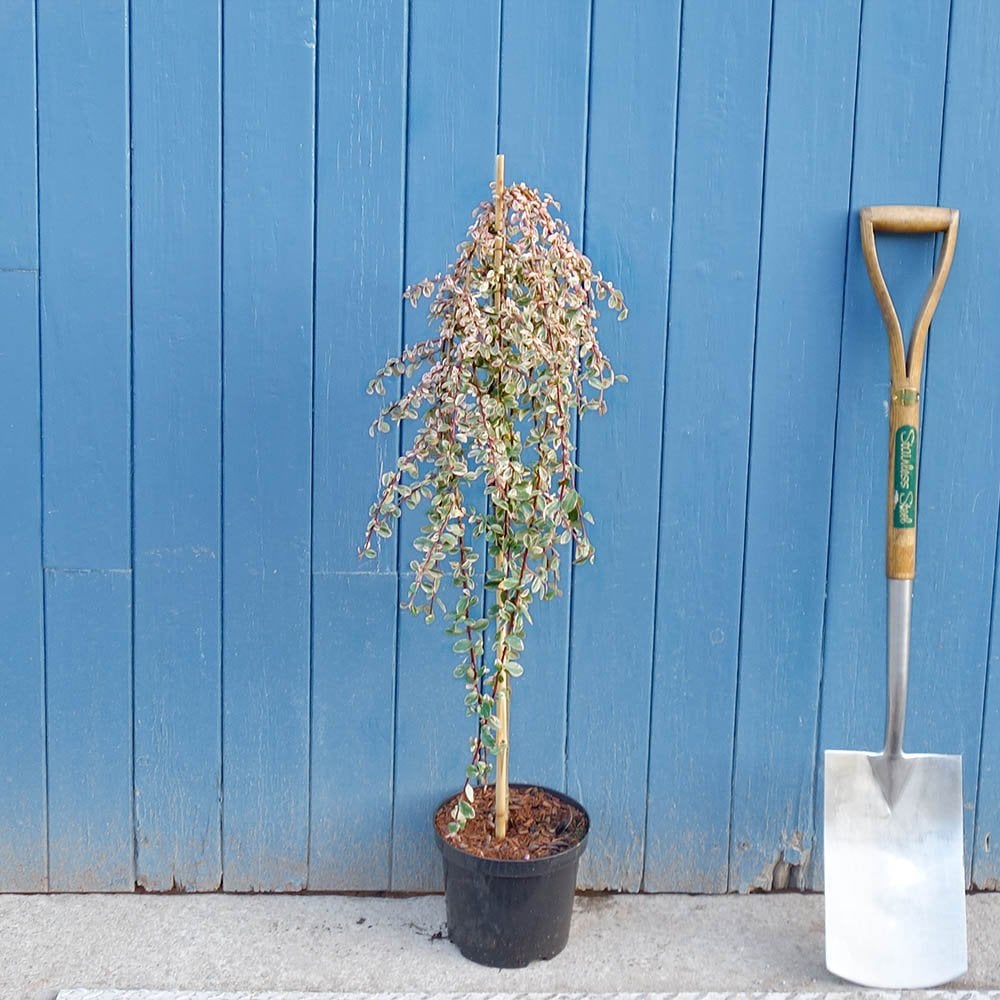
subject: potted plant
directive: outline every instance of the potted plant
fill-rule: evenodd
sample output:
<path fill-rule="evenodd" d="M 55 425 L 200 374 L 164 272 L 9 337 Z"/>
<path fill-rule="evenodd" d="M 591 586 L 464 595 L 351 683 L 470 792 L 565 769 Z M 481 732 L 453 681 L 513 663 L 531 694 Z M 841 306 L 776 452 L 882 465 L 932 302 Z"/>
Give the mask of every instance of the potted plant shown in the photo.
<path fill-rule="evenodd" d="M 590 822 L 582 806 L 558 792 L 509 782 L 510 685 L 520 674 L 532 601 L 559 595 L 560 549 L 571 545 L 577 564 L 594 561 L 586 524 L 593 522 L 576 487 L 573 416 L 605 411 L 604 391 L 625 377 L 615 374 L 596 337 L 599 299 L 626 318 L 622 295 L 570 241 L 568 226 L 553 214 L 559 204 L 521 184 L 504 189 L 501 155 L 492 200 L 478 206 L 468 236 L 447 272 L 411 285 L 404 294 L 413 305 L 426 296 L 436 334 L 387 361 L 369 385 L 369 392 L 384 395 L 387 380 L 406 379 L 400 397 L 382 408 L 370 432 L 387 432 L 393 422 L 413 421 L 418 427 L 393 470 L 383 474 L 360 553 L 374 558 L 376 540 L 389 536 L 404 507 L 423 512 L 405 608 L 433 623 L 439 617 L 454 640 L 455 676 L 464 684 L 466 709 L 477 721 L 463 790 L 440 806 L 434 822 L 444 861 L 449 936 L 467 957 L 485 964 L 512 967 L 557 954 L 566 944 L 579 858 Z"/>

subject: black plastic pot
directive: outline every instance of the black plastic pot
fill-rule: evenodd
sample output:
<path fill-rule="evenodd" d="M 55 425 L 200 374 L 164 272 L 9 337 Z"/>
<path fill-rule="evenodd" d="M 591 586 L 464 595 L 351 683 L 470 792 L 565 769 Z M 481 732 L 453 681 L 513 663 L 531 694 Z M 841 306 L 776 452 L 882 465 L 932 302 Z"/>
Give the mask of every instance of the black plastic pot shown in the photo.
<path fill-rule="evenodd" d="M 563 950 L 568 940 L 579 859 L 585 848 L 589 829 L 589 816 L 580 804 L 562 793 L 545 789 L 558 798 L 580 809 L 585 816 L 586 828 L 580 841 L 564 852 L 536 860 L 518 861 L 483 859 L 460 850 L 438 834 L 437 841 L 443 857 L 448 936 L 465 957 L 479 964 L 500 968 L 521 968 L 535 960 L 552 958 Z"/>

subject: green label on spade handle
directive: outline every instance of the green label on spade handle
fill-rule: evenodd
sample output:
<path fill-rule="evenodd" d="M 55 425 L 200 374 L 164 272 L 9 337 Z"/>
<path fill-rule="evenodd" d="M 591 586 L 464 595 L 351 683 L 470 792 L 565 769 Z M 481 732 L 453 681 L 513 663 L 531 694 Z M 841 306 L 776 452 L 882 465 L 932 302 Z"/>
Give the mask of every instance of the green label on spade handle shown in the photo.
<path fill-rule="evenodd" d="M 893 524 L 896 529 L 916 528 L 917 445 L 917 428 L 911 425 L 902 425 L 896 431 L 895 442 Z"/>

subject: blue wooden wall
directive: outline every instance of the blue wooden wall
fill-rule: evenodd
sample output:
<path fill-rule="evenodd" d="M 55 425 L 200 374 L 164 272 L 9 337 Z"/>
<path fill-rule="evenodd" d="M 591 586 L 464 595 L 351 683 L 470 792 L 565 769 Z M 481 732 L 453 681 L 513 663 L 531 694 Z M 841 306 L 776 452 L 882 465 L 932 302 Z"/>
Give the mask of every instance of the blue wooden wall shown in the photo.
<path fill-rule="evenodd" d="M 355 556 L 378 475 L 402 442 L 366 436 L 374 408 L 363 387 L 382 359 L 424 334 L 424 315 L 402 308 L 401 287 L 447 265 L 504 151 L 508 177 L 555 193 L 576 237 L 630 302 L 629 322 L 604 326 L 605 348 L 632 380 L 614 393 L 608 417 L 579 426 L 581 487 L 596 515 L 597 565 L 566 574 L 567 599 L 540 608 L 514 701 L 513 776 L 565 788 L 590 807 L 594 830 L 580 880 L 585 887 L 719 892 L 821 885 L 822 748 L 878 746 L 883 714 L 883 537 L 887 375 L 886 341 L 860 256 L 855 212 L 871 202 L 946 204 L 963 212 L 956 260 L 931 336 L 925 397 L 920 558 L 915 600 L 909 747 L 964 755 L 967 879 L 980 888 L 1000 886 L 1000 642 L 992 641 L 998 588 L 1000 293 L 1000 6 L 987 0 L 853 0 L 824 4 L 779 0 L 172 0 L 8 0 L 0 5 L 0 862 L 0 890 L 424 890 L 440 884 L 428 813 L 461 780 L 469 733 L 444 636 L 397 610 L 414 525 L 362 566 Z M 882 239 L 888 281 L 905 316 L 914 314 L 934 260 L 931 239 Z"/>

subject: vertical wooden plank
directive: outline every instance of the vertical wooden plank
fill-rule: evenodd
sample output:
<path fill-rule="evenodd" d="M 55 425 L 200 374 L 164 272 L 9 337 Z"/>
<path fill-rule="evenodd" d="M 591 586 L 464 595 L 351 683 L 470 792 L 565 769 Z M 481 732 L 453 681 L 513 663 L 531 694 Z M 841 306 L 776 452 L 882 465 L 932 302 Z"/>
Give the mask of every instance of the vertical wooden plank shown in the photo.
<path fill-rule="evenodd" d="M 728 840 L 747 473 L 770 24 L 769 4 L 741 3 L 687 4 L 683 17 L 668 345 L 653 697 L 646 880 L 648 888 L 688 891 L 724 891 L 727 885 Z"/>
<path fill-rule="evenodd" d="M 130 573 L 125 570 L 63 570 L 46 572 L 46 641 L 48 689 L 49 888 L 53 891 L 83 892 L 132 891 L 134 878 L 130 720 L 130 692 L 123 673 L 129 661 L 131 640 Z"/>
<path fill-rule="evenodd" d="M 0 148 L 0 215 L 4 225 L 0 229 L 0 271 L 19 270 L 38 271 L 37 229 L 35 27 L 33 6 L 29 1 L 4 5 L 0 10 L 0 124 L 4 140 Z"/>
<path fill-rule="evenodd" d="M 1000 65 L 993 40 L 1000 34 L 1000 9 L 988 2 L 955 4 L 951 20 L 940 190 L 940 202 L 962 211 L 957 258 L 935 320 L 930 349 L 920 502 L 918 585 L 928 599 L 921 603 L 922 614 L 933 608 L 935 616 L 918 638 L 929 644 L 925 680 L 932 680 L 926 698 L 914 706 L 921 712 L 937 698 L 945 701 L 939 740 L 954 745 L 960 732 L 966 804 L 976 803 L 976 824 L 965 844 L 973 885 L 996 888 L 1000 882 L 1000 855 L 992 846 L 1000 831 L 1000 717 L 997 704 L 998 650 L 995 635 L 991 658 L 989 647 L 990 594 L 997 582 L 994 554 L 1000 486 L 1000 417 L 993 375 L 1000 366 L 1000 341 L 993 335 L 992 320 L 1000 306 L 994 263 L 1000 258 L 1000 202 L 995 169 L 1000 153 Z M 988 666 L 990 683 L 981 747 L 974 723 L 982 706 Z M 979 753 L 984 767 L 977 775 Z"/>
<path fill-rule="evenodd" d="M 0 887 L 5 891 L 36 892 L 46 890 L 45 725 L 43 698 L 43 614 L 40 534 L 41 530 L 37 270 L 0 271 L 0 313 L 4 318 L 5 331 L 0 346 L 0 396 L 4 418 L 0 419 L 0 469 L 4 469 L 0 498 L 0 542 L 4 553 L 0 576 L 0 621 L 4 622 L 0 654 L 0 675 L 3 679 L 0 700 L 0 728 L 5 735 L 0 745 L 0 815 L 6 817 L 0 829 Z M 0 62 L 11 39 L 0 30 Z"/>
<path fill-rule="evenodd" d="M 384 544 L 379 561 L 360 564 L 356 555 L 377 481 L 367 429 L 374 413 L 363 389 L 385 358 L 398 352 L 401 343 L 402 211 L 406 80 L 407 4 L 402 0 L 323 2 L 319 6 L 317 183 L 313 601 L 314 605 L 311 815 L 309 889 L 389 889 L 394 713 L 397 586 L 395 541 Z M 378 465 L 392 464 L 396 458 L 384 449 L 395 440 L 380 436 Z"/>
<path fill-rule="evenodd" d="M 4 624 L 0 655 L 3 694 L 0 698 L 0 730 L 6 735 L 0 747 L 0 812 L 6 819 L 0 831 L 0 888 L 6 891 L 43 891 L 47 885 L 46 854 L 43 617 L 41 554 L 41 477 L 38 320 L 35 30 L 33 4 L 21 3 L 0 8 L 0 133 L 7 137 L 0 150 L 0 310 L 6 329 L 0 344 L 0 395 L 3 417 L 0 421 L 0 469 L 5 470 L 0 495 L 0 546 L 5 554 L 0 569 L 0 619 Z"/>
<path fill-rule="evenodd" d="M 778 2 L 775 7 L 770 80 L 751 447 L 732 816 L 730 890 L 767 889 L 801 886 L 813 848 L 813 790 L 819 695 L 830 500 L 848 219 L 843 207 L 849 202 L 860 2 L 831 6 Z"/>
<path fill-rule="evenodd" d="M 976 796 L 976 808 L 973 841 L 965 847 L 972 860 L 971 884 L 973 888 L 995 891 L 1000 890 L 1000 865 L 997 858 L 998 798 L 1000 791 L 1000 744 L 1000 693 L 997 679 L 1000 675 L 1000 645 L 998 641 L 997 624 L 1000 619 L 1000 559 L 995 562 L 989 657 L 987 663 L 987 682 L 985 687 L 981 749 Z"/>
<path fill-rule="evenodd" d="M 393 720 L 397 585 L 393 573 L 318 573 L 314 579 L 314 712 L 312 732 L 312 801 L 308 888 L 312 891 L 386 891 L 389 885 L 392 790 Z"/>
<path fill-rule="evenodd" d="M 987 667 L 998 502 L 1000 498 L 1000 450 L 994 441 L 1000 425 L 993 374 L 1000 363 L 1000 345 L 981 318 L 977 323 L 969 309 L 980 288 L 995 284 L 995 236 L 988 231 L 997 224 L 997 202 L 984 172 L 983 136 L 997 149 L 998 128 L 972 94 L 969 59 L 976 50 L 983 65 L 981 33 L 998 24 L 995 11 L 978 18 L 955 3 L 963 33 L 949 44 L 947 96 L 955 74 L 962 77 L 963 102 L 946 105 L 943 117 L 944 136 L 952 127 L 950 157 L 942 154 L 939 203 L 964 207 L 960 236 L 962 252 L 938 309 L 928 350 L 923 412 L 919 507 L 919 548 L 914 606 L 911 696 L 907 737 L 912 750 L 962 753 L 965 812 L 966 877 L 971 880 L 975 826 L 975 811 Z M 997 77 L 995 48 L 988 69 Z M 966 141 L 979 152 L 975 159 L 964 146 Z M 994 400 L 994 407 L 983 409 L 982 400 Z"/>
<path fill-rule="evenodd" d="M 626 10 L 607 0 L 596 0 L 593 17 L 586 216 L 586 250 L 599 269 L 625 293 L 630 319 L 621 325 L 612 311 L 601 320 L 602 347 L 631 381 L 609 393 L 607 416 L 583 418 L 579 427 L 580 490 L 596 520 L 590 532 L 597 554 L 595 564 L 574 571 L 570 655 L 568 788 L 591 812 L 592 832 L 580 875 L 581 886 L 637 891 L 642 879 L 655 598 L 663 377 L 666 349 L 666 290 L 669 265 L 681 3 L 639 3 Z"/>
<path fill-rule="evenodd" d="M 313 203 L 315 9 L 312 0 L 276 5 L 261 0 L 224 7 L 224 78 L 223 327 L 224 331 L 223 622 L 223 886 L 230 890 L 291 890 L 304 888 L 307 876 L 309 708 Z"/>
<path fill-rule="evenodd" d="M 133 884 L 131 777 L 131 641 L 129 226 L 129 69 L 127 3 L 119 0 L 75 6 L 44 0 L 38 4 L 38 62 L 42 383 L 43 405 L 47 662 L 50 889 L 131 889 Z"/>
<path fill-rule="evenodd" d="M 499 3 L 455 5 L 448 0 L 426 0 L 410 7 L 405 277 L 408 283 L 444 270 L 469 226 L 471 210 L 488 197 L 496 145 Z M 393 822 L 392 888 L 397 891 L 415 891 L 441 887 L 441 873 L 431 831 L 431 815 L 437 803 L 460 787 L 468 761 L 468 737 L 474 734 L 474 722 L 464 716 L 462 685 L 452 675 L 453 652 L 439 621 L 432 626 L 402 610 L 398 626 L 397 717 Z M 426 315 L 407 310 L 403 333 L 407 344 L 425 336 Z M 411 518 L 400 538 L 400 561 L 410 564 L 416 519 Z M 399 587 L 404 595 L 409 580 L 403 575 Z"/>
<path fill-rule="evenodd" d="M 129 270 L 128 30 L 126 0 L 104 0 L 88 5 L 67 5 L 51 0 L 40 0 L 38 7 L 39 140 L 43 390 L 45 421 L 45 564 L 51 568 L 121 569 L 130 567 Z"/>
<path fill-rule="evenodd" d="M 561 216 L 570 225 L 572 239 L 582 247 L 590 29 L 589 4 L 566 0 L 540 5 L 527 0 L 505 0 L 502 11 L 502 32 L 499 150 L 505 154 L 506 184 L 523 183 L 553 195 L 561 204 Z M 525 674 L 512 685 L 510 756 L 512 781 L 538 782 L 561 790 L 565 784 L 566 715 L 571 574 L 567 558 L 562 583 L 563 597 L 553 602 L 535 602 L 531 611 L 534 622 L 526 641 Z M 560 37 L 558 58 L 552 58 L 551 38 Z M 530 23 L 533 30 L 525 31 L 521 26 Z"/>
<path fill-rule="evenodd" d="M 221 878 L 220 809 L 220 510 L 220 6 L 191 0 L 167 9 L 152 5 L 135 6 L 132 23 L 134 427 L 135 567 L 135 778 L 138 884 L 149 889 L 218 889 Z"/>
<path fill-rule="evenodd" d="M 938 175 L 949 13 L 947 0 L 921 0 L 903 21 L 891 3 L 865 3 L 862 15 L 852 183 L 831 522 L 826 629 L 819 748 L 877 749 L 884 740 L 885 668 L 885 507 L 888 387 L 889 376 L 887 339 L 860 252 L 856 211 L 863 205 L 891 203 L 936 204 L 938 197 Z M 918 576 L 915 592 L 907 748 L 947 752 L 960 750 L 952 699 L 946 696 L 933 711 L 926 700 L 936 667 L 921 617 L 934 614 Z M 934 247 L 930 239 L 879 237 L 879 256 L 904 327 L 909 329 L 931 273 Z M 933 531 L 933 518 L 921 518 L 921 565 Z M 923 470 L 921 502 L 923 514 L 934 473 Z M 822 858 L 814 859 L 812 885 L 819 886 L 822 877 Z M 822 804 L 822 779 L 817 789 L 817 803 Z M 935 433 L 927 423 L 924 437 Z"/>

